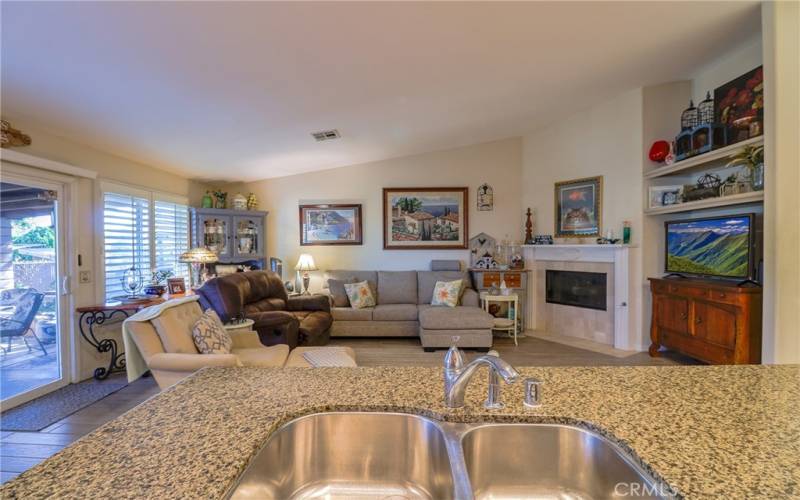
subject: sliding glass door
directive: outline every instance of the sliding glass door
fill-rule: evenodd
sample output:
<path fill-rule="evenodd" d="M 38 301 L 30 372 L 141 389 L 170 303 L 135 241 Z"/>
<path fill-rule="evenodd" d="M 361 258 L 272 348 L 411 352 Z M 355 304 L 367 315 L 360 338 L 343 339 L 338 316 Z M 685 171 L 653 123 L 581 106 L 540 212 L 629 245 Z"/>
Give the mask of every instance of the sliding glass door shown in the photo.
<path fill-rule="evenodd" d="M 0 184 L 0 398 L 4 410 L 67 384 L 69 349 L 64 337 L 68 287 L 65 280 L 62 214 L 63 185 L 3 172 Z"/>

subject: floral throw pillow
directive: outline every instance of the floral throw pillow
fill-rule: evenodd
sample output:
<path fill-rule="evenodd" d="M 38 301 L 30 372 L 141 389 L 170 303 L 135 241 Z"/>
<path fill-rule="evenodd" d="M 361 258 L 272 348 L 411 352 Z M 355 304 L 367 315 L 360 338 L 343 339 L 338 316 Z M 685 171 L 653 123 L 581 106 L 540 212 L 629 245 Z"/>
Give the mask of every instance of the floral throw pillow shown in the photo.
<path fill-rule="evenodd" d="M 363 281 L 356 283 L 345 283 L 344 285 L 351 307 L 358 309 L 375 306 L 376 304 L 375 298 L 367 281 Z"/>
<path fill-rule="evenodd" d="M 462 284 L 462 280 L 456 280 L 447 282 L 441 281 L 436 282 L 433 294 L 431 305 L 436 306 L 441 306 L 456 307 L 459 301 Z"/>
<path fill-rule="evenodd" d="M 197 348 L 201 354 L 229 354 L 233 346 L 233 342 L 229 334 L 225 329 L 223 324 L 216 312 L 212 309 L 207 309 L 192 329 L 192 337 Z"/>

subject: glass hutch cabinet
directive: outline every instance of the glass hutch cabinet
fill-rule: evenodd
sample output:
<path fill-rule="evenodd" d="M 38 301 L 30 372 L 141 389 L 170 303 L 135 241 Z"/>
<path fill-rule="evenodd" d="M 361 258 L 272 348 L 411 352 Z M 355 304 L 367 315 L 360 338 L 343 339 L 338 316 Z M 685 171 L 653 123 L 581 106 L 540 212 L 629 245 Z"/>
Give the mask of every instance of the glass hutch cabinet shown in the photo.
<path fill-rule="evenodd" d="M 192 226 L 192 240 L 193 246 L 203 246 L 218 254 L 220 264 L 257 263 L 259 269 L 265 269 L 266 249 L 266 220 L 267 212 L 225 209 L 201 208 L 191 208 Z"/>

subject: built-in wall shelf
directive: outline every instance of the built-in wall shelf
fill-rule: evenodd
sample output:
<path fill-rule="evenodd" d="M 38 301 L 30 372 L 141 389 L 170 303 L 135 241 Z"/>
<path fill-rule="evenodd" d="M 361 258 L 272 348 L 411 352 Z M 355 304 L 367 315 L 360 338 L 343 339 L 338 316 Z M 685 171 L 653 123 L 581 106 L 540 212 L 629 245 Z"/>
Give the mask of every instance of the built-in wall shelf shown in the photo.
<path fill-rule="evenodd" d="M 745 146 L 763 144 L 763 136 L 753 138 L 749 139 L 703 154 L 666 166 L 655 167 L 650 171 L 644 174 L 644 179 L 650 179 L 673 175 L 688 173 L 700 170 L 712 168 L 717 168 L 721 165 L 713 165 L 724 159 L 726 163 L 729 156 L 734 154 Z"/>
<path fill-rule="evenodd" d="M 713 208 L 751 203 L 762 202 L 764 198 L 764 191 L 754 191 L 752 192 L 744 193 L 689 202 L 682 203 L 660 207 L 650 208 L 645 209 L 644 214 L 653 215 L 684 212 L 702 209 Z"/>

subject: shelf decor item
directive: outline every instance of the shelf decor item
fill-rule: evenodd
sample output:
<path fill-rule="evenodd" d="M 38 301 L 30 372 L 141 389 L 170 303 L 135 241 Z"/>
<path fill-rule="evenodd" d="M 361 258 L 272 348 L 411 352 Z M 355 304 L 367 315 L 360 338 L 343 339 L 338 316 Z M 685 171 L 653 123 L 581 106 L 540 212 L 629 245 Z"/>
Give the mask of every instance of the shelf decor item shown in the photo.
<path fill-rule="evenodd" d="M 454 188 L 383 188 L 383 231 L 384 249 L 468 249 L 468 187 L 456 187 Z"/>
<path fill-rule="evenodd" d="M 221 209 L 225 209 L 227 204 L 227 199 L 228 193 L 220 190 L 216 190 L 213 192 L 214 198 L 214 208 Z"/>
<path fill-rule="evenodd" d="M 584 237 L 599 236 L 601 231 L 602 207 L 602 176 L 559 182 L 555 184 L 555 237 Z"/>
<path fill-rule="evenodd" d="M 232 200 L 232 208 L 238 210 L 247 210 L 247 198 L 243 195 L 241 193 L 237 193 Z"/>
<path fill-rule="evenodd" d="M 258 202 L 257 198 L 254 193 L 248 193 L 246 205 L 247 210 L 256 210 L 258 207 Z"/>
<path fill-rule="evenodd" d="M 651 161 L 660 163 L 665 161 L 666 158 L 670 151 L 670 145 L 668 141 L 662 140 L 658 140 L 653 143 L 650 149 L 649 154 L 649 158 Z"/>
<path fill-rule="evenodd" d="M 709 124 L 702 124 L 693 129 L 691 136 L 691 156 L 702 154 L 726 146 L 726 128 L 718 124 L 707 123 Z"/>
<path fill-rule="evenodd" d="M 493 261 L 496 242 L 495 238 L 483 232 L 475 236 L 469 240 L 470 260 L 470 268 L 477 268 L 480 262 L 485 267 L 486 261 L 482 260 L 488 257 L 491 265 L 492 260 Z"/>
<path fill-rule="evenodd" d="M 760 66 L 715 89 L 714 93 L 715 109 L 715 122 L 721 124 L 727 128 L 727 144 L 731 144 L 764 134 L 763 133 L 764 90 L 763 73 L 763 68 Z"/>
<path fill-rule="evenodd" d="M 730 167 L 743 166 L 747 169 L 753 189 L 757 191 L 763 190 L 764 184 L 764 145 L 748 145 L 743 148 L 737 153 L 729 157 L 730 161 L 725 166 Z"/>
<path fill-rule="evenodd" d="M 359 245 L 363 244 L 362 235 L 362 204 L 317 204 L 313 205 L 300 205 L 299 209 L 300 241 L 301 246 L 318 245 Z"/>
<path fill-rule="evenodd" d="M 699 125 L 710 124 L 714 123 L 715 114 L 714 111 L 714 101 L 711 95 L 710 91 L 708 91 L 705 99 L 699 103 L 697 107 L 698 109 Z"/>
<path fill-rule="evenodd" d="M 533 214 L 529 206 L 526 212 L 525 235 L 524 244 L 528 245 L 534 243 L 533 235 L 532 234 L 533 230 L 533 226 L 532 217 Z"/>
<path fill-rule="evenodd" d="M 684 110 L 681 115 L 681 130 L 684 131 L 691 130 L 699 124 L 699 115 L 697 107 L 696 108 L 692 100 L 691 99 L 689 107 Z"/>
<path fill-rule="evenodd" d="M 709 173 L 704 175 L 697 180 L 696 185 L 690 185 L 684 186 L 683 193 L 683 200 L 684 202 L 701 200 L 720 196 L 720 189 L 722 182 L 719 176 Z"/>
<path fill-rule="evenodd" d="M 649 208 L 655 208 L 675 204 L 680 202 L 683 186 L 679 185 L 670 185 L 668 186 L 651 186 L 649 189 Z"/>
<path fill-rule="evenodd" d="M 0 120 L 0 147 L 5 148 L 27 146 L 31 144 L 31 137 L 12 127 L 8 121 L 4 120 Z"/>
<path fill-rule="evenodd" d="M 623 244 L 627 244 L 626 245 L 631 243 L 631 237 L 632 225 L 631 221 L 623 221 Z"/>
<path fill-rule="evenodd" d="M 206 192 L 202 199 L 201 206 L 203 208 L 213 208 L 213 206 L 214 202 L 210 191 L 206 191 Z"/>
<path fill-rule="evenodd" d="M 195 247 L 183 253 L 179 257 L 179 262 L 192 264 L 193 274 L 197 274 L 194 284 L 198 287 L 202 285 L 207 278 L 206 264 L 215 263 L 220 259 L 216 253 L 204 247 Z"/>
<path fill-rule="evenodd" d="M 126 298 L 131 299 L 137 298 L 137 294 L 141 289 L 144 283 L 141 271 L 135 266 L 133 266 L 124 272 L 121 278 L 122 289 L 126 291 Z"/>

